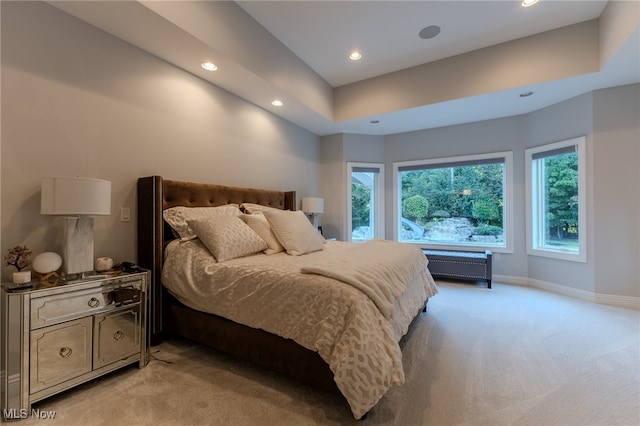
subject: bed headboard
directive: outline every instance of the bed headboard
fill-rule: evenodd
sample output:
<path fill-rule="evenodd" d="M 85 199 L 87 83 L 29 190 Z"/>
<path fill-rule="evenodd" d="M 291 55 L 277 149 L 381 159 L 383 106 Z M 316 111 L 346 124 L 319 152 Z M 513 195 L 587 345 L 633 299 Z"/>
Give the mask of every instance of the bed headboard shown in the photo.
<path fill-rule="evenodd" d="M 138 178 L 137 189 L 138 265 L 151 271 L 149 295 L 150 302 L 148 315 L 149 323 L 147 328 L 151 342 L 156 342 L 162 330 L 163 288 L 161 281 L 163 254 L 166 244 L 175 238 L 169 226 L 163 219 L 162 213 L 166 209 L 177 206 L 200 207 L 217 206 L 229 204 L 254 203 L 287 210 L 296 210 L 296 195 L 294 191 L 277 191 L 163 179 L 160 175 Z"/>

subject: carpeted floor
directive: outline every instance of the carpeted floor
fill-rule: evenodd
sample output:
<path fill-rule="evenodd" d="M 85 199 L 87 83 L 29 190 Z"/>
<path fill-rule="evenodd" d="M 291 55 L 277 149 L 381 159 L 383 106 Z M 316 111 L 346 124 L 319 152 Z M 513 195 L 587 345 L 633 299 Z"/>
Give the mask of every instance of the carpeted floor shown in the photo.
<path fill-rule="evenodd" d="M 421 315 L 405 341 L 403 348 L 406 383 L 389 391 L 363 422 L 354 420 L 346 403 L 339 396 L 315 390 L 271 372 L 185 341 L 173 340 L 152 348 L 153 360 L 142 370 L 130 367 L 34 405 L 42 416 L 53 410 L 56 418 L 45 420 L 32 417 L 18 422 L 19 426 L 46 425 L 384 425 L 640 425 L 640 312 L 585 302 L 530 288 L 496 284 L 489 290 L 482 285 L 440 282 L 440 293 L 429 302 L 427 313 Z"/>

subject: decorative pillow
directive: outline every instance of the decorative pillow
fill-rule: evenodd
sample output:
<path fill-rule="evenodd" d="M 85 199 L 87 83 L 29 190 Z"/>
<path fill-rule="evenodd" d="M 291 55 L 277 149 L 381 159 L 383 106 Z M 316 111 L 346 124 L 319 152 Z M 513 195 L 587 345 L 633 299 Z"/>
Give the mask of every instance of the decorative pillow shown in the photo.
<path fill-rule="evenodd" d="M 242 203 L 241 205 L 240 203 L 240 208 L 249 214 L 252 214 L 260 212 L 268 211 L 283 211 L 280 209 L 276 208 L 262 205 L 258 204 L 248 203 Z"/>
<path fill-rule="evenodd" d="M 195 219 L 187 221 L 189 225 L 196 233 L 198 237 L 211 252 L 219 263 L 220 262 L 250 255 L 266 249 L 267 245 L 260 237 L 260 236 L 238 217 L 221 217 L 213 219 Z"/>
<path fill-rule="evenodd" d="M 241 213 L 237 204 L 229 204 L 215 207 L 188 207 L 180 206 L 171 208 L 164 210 L 163 215 L 164 220 L 170 225 L 180 238 L 185 239 L 191 239 L 196 238 L 196 234 L 194 230 L 190 228 L 187 222 L 188 220 L 197 219 L 228 217 L 238 217 Z"/>
<path fill-rule="evenodd" d="M 251 214 L 244 214 L 239 217 L 264 240 L 267 245 L 267 249 L 265 250 L 265 254 L 272 254 L 284 251 L 284 247 L 279 243 L 272 231 L 268 221 L 262 212 L 259 212 Z"/>
<path fill-rule="evenodd" d="M 300 255 L 323 249 L 324 239 L 302 211 L 284 211 L 275 209 L 273 210 L 265 210 L 263 213 L 267 219 L 275 236 L 289 254 L 294 255 Z"/>

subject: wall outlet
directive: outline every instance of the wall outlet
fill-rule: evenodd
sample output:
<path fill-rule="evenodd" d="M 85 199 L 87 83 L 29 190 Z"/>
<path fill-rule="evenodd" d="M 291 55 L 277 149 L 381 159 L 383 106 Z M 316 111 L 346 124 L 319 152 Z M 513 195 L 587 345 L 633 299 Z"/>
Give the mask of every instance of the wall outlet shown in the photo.
<path fill-rule="evenodd" d="M 493 257 L 495 261 L 500 261 L 501 259 L 500 253 L 495 253 L 494 252 Z"/>
<path fill-rule="evenodd" d="M 130 222 L 131 220 L 131 215 L 130 208 L 126 207 L 121 207 L 121 212 L 120 221 L 123 222 Z"/>

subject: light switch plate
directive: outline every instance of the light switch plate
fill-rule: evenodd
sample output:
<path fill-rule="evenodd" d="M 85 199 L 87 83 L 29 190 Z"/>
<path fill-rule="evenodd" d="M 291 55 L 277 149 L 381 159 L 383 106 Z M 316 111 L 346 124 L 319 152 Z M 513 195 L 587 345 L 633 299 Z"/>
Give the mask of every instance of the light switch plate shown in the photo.
<path fill-rule="evenodd" d="M 120 221 L 123 222 L 127 222 L 131 221 L 131 215 L 130 208 L 126 207 L 121 207 L 121 214 Z"/>

